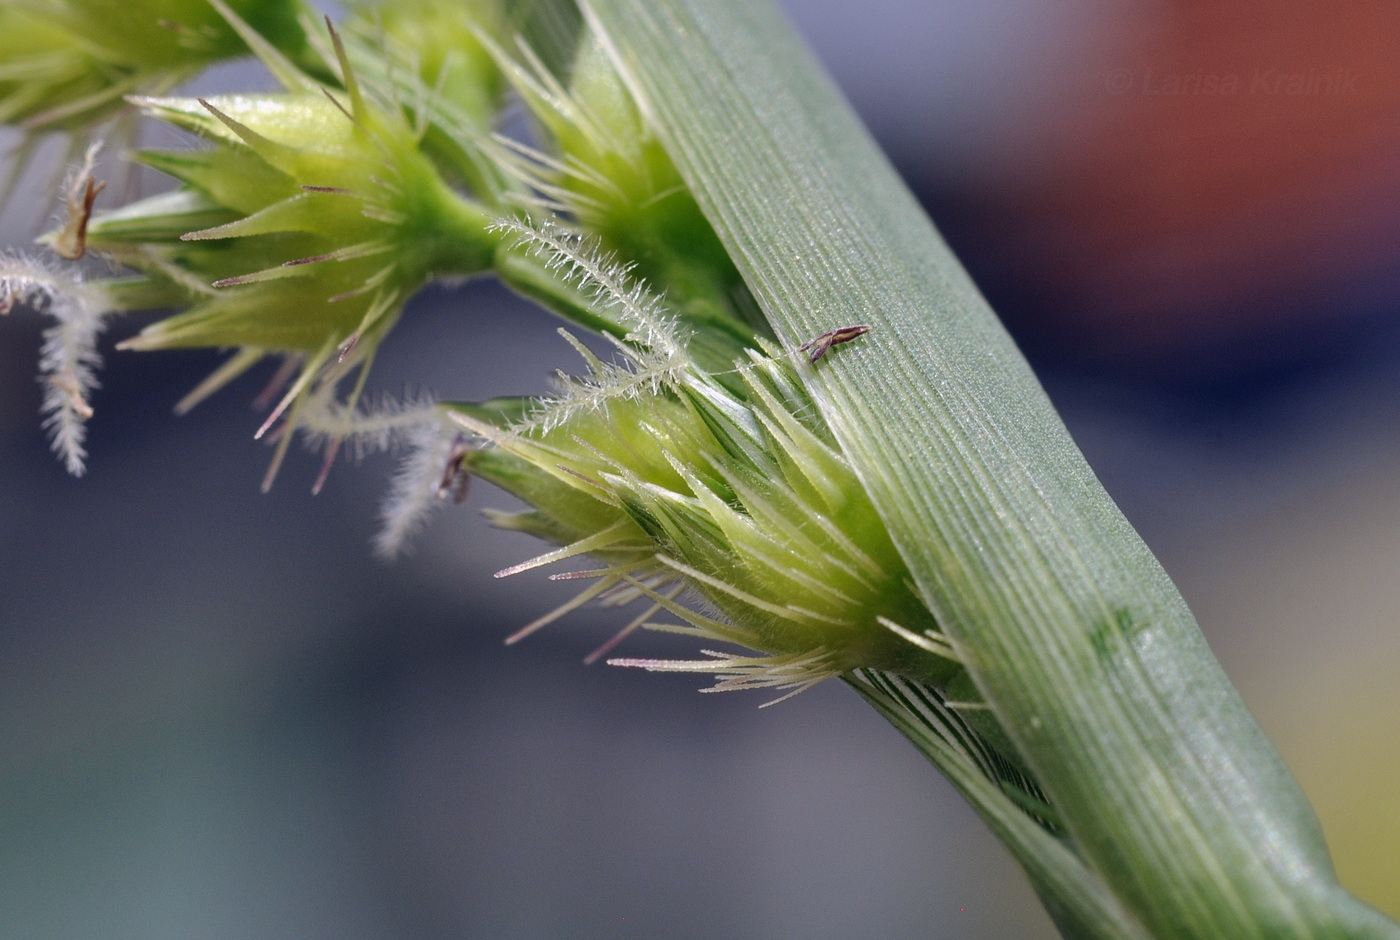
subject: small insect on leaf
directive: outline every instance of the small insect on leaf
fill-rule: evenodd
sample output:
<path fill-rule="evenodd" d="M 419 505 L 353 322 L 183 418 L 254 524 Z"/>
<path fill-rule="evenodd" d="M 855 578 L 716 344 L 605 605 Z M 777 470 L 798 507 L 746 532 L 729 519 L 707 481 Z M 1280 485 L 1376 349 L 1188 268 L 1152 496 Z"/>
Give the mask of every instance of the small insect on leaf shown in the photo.
<path fill-rule="evenodd" d="M 808 351 L 810 362 L 814 364 L 819 360 L 834 346 L 848 342 L 869 332 L 871 328 L 869 325 L 860 324 L 834 329 L 823 333 L 800 346 L 799 351 Z"/>

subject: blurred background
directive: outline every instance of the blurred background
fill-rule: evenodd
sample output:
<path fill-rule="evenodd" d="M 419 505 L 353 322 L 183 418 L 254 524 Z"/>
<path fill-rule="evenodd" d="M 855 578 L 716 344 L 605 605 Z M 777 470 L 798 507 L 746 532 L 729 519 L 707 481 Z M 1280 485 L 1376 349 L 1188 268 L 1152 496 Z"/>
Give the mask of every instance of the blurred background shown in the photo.
<path fill-rule="evenodd" d="M 270 452 L 252 442 L 254 376 L 176 421 L 169 408 L 220 360 L 210 353 L 108 354 L 91 429 L 89 476 L 72 480 L 49 453 L 37 419 L 39 318 L 21 313 L 0 320 L 0 934 L 30 938 L 846 938 L 1047 938 L 1055 935 L 1015 866 L 930 766 L 838 683 L 760 712 L 761 693 L 698 696 L 696 679 L 580 665 L 618 620 L 586 610 L 508 650 L 501 638 L 570 594 L 536 573 L 497 583 L 491 572 L 537 553 L 537 544 L 488 529 L 475 510 L 508 501 L 481 485 L 466 508 L 444 512 L 408 559 L 382 564 L 369 549 L 390 460 L 338 466 L 320 497 L 308 495 L 319 459 L 294 456 L 267 497 L 257 487 Z M 784 4 L 1020 342 L 1097 473 L 1180 585 L 1224 665 L 1315 803 L 1346 885 L 1400 916 L 1400 259 L 1400 9 L 1390 0 L 1325 3 L 938 0 L 789 0 Z M 465 398 L 543 391 L 550 370 L 576 364 L 547 316 L 486 283 L 424 293 L 385 345 L 371 384 Z M 54 208 L 44 187 L 60 150 L 48 151 L 0 220 L 5 244 L 24 245 Z M 244 68 L 205 77 L 206 91 L 266 81 Z M 630 649 L 665 656 L 685 649 L 643 636 Z"/>

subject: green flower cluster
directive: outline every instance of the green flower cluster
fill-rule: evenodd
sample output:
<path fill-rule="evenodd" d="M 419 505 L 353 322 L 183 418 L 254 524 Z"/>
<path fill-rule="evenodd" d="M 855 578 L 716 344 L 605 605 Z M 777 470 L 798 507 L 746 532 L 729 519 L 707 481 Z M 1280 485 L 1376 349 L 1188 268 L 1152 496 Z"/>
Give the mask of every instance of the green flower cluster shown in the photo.
<path fill-rule="evenodd" d="M 178 406 L 185 410 L 270 354 L 284 358 L 282 397 L 260 429 L 279 439 L 267 485 L 298 429 L 326 444 L 326 469 L 346 437 L 385 439 L 416 426 L 420 478 L 388 513 L 399 535 L 409 530 L 421 496 L 475 474 L 525 499 L 531 510 L 491 518 L 561 547 L 506 574 L 585 554 L 602 566 L 566 576 L 594 579 L 575 602 L 520 631 L 523 636 L 583 602 L 647 600 L 646 609 L 594 658 L 663 611 L 682 621 L 667 628 L 755 650 L 689 662 L 613 660 L 649 668 L 717 673 L 721 688 L 772 687 L 794 690 L 862 667 L 891 670 L 945 687 L 963 674 L 955 654 L 920 600 L 866 493 L 820 418 L 803 378 L 818 356 L 775 347 L 738 272 L 601 46 L 580 23 L 540 23 L 497 3 L 446 5 L 422 1 L 355 9 L 343 38 L 332 28 L 259 26 L 295 20 L 296 5 L 250 1 L 233 8 L 215 0 L 211 50 L 256 54 L 283 87 L 278 93 L 208 97 L 128 97 L 143 113 L 199 137 L 197 150 L 142 150 L 136 159 L 178 180 L 178 189 L 92 215 L 97 187 L 87 166 L 68 189 L 69 223 L 46 240 L 68 258 L 93 253 L 132 272 L 104 282 L 100 295 L 111 309 L 177 309 L 118 348 L 233 347 L 233 356 Z M 621 362 L 604 363 L 576 341 L 589 369 L 547 403 L 496 402 L 371 413 L 359 405 L 370 363 L 410 297 L 433 278 L 487 273 L 616 344 Z M 530 145 L 494 131 L 512 89 L 535 124 Z M 91 314 L 84 355 L 62 359 L 55 375 L 90 379 L 100 314 Z M 821 352 L 864 331 L 853 327 L 816 340 Z M 172 76 L 186 61 L 150 53 Z M 73 422 L 89 412 L 81 387 Z"/>
<path fill-rule="evenodd" d="M 360 377 L 343 410 L 352 412 L 377 347 L 415 291 L 434 276 L 472 274 L 491 269 L 496 240 L 489 232 L 493 214 L 449 186 L 419 145 L 422 135 L 397 103 L 360 86 L 340 38 L 332 30 L 328 66 L 338 66 L 340 87 L 333 88 L 300 70 L 230 13 L 230 21 L 284 84 L 283 93 L 203 99 L 133 98 L 145 112 L 198 135 L 212 146 L 195 151 L 145 151 L 139 159 L 181 181 L 181 188 L 95 217 L 86 226 L 86 247 L 145 274 L 122 283 L 119 296 L 132 299 L 126 306 L 175 306 L 189 309 L 150 326 L 120 347 L 139 351 L 180 347 L 238 347 L 237 355 L 181 406 L 187 407 L 271 352 L 295 358 L 301 369 L 259 434 L 287 415 L 269 482 L 306 403 L 333 396 L 338 383 L 359 367 Z"/>
<path fill-rule="evenodd" d="M 588 599 L 620 604 L 645 599 L 651 603 L 593 659 L 664 609 L 686 625 L 658 627 L 762 651 L 758 657 L 715 653 L 700 661 L 612 660 L 616 663 L 659 670 L 712 672 L 723 678 L 718 688 L 771 687 L 797 690 L 858 667 L 882 668 L 943 685 L 959 671 L 952 652 L 912 588 L 906 570 L 868 498 L 820 419 L 796 372 L 802 366 L 775 349 L 753 353 L 737 368 L 738 392 L 688 364 L 666 366 L 655 348 L 630 347 L 632 368 L 620 372 L 593 359 L 592 374 L 605 380 L 579 388 L 539 411 L 518 413 L 501 402 L 451 408 L 451 421 L 484 443 L 463 453 L 462 467 L 524 499 L 532 509 L 491 516 L 495 524 L 558 543 L 562 548 L 500 573 L 512 574 L 586 553 L 601 566 L 563 576 L 594 581 L 575 601 L 521 630 L 521 637 Z M 703 599 L 707 614 L 677 600 L 687 588 Z M 654 378 L 663 390 L 635 393 Z"/>

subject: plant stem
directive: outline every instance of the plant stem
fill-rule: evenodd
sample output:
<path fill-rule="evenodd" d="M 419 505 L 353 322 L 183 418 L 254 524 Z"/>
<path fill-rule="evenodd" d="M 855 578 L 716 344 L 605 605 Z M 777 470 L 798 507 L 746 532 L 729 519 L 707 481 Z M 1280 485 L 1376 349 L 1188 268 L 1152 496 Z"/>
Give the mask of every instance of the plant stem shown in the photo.
<path fill-rule="evenodd" d="M 1153 937 L 1400 937 L 1400 928 L 1353 899 L 1338 886 L 1312 810 L 1213 658 L 1179 594 L 1096 480 L 1019 353 L 967 276 L 820 69 L 771 5 L 744 0 L 589 0 L 585 9 L 782 342 L 792 346 L 847 323 L 872 325 L 859 352 L 812 372 L 812 393 L 886 523 L 924 599 L 957 650 L 979 690 L 1065 823 L 1067 844 Z"/>

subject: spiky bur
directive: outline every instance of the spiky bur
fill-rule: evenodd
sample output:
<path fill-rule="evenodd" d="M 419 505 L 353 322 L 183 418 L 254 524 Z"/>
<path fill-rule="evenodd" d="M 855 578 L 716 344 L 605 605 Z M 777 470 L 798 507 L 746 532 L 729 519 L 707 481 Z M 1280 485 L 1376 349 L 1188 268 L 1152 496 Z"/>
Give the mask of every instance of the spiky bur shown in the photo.
<path fill-rule="evenodd" d="M 767 328 L 738 271 L 671 160 L 638 109 L 597 39 L 585 28 L 566 82 L 523 42 L 505 47 L 483 38 L 505 76 L 536 121 L 542 150 L 499 138 L 495 155 L 506 170 L 528 185 L 529 196 L 521 205 L 534 217 L 562 214 L 596 240 L 604 250 L 629 260 L 638 276 L 650 284 L 664 284 L 677 316 L 697 327 L 693 353 L 703 366 L 717 372 Z M 504 282 L 556 309 L 551 280 L 533 268 L 505 263 L 498 270 Z"/>
<path fill-rule="evenodd" d="M 448 186 L 419 146 L 422 132 L 392 95 L 360 84 L 334 31 L 329 32 L 327 68 L 339 70 L 343 90 L 329 88 L 292 64 L 238 20 L 231 19 L 285 87 L 278 95 L 134 99 L 147 113 L 203 137 L 210 146 L 195 151 L 147 151 L 140 159 L 180 180 L 183 188 L 92 218 L 87 230 L 87 247 L 146 274 L 142 281 L 122 285 L 121 292 L 144 306 L 190 306 L 183 313 L 155 323 L 119 347 L 140 350 L 214 346 L 239 348 L 231 360 L 180 404 L 183 411 L 269 353 L 295 363 L 284 392 L 258 436 L 277 428 L 278 450 L 267 479 L 269 483 L 299 421 L 310 412 L 351 416 L 376 350 L 410 296 L 432 277 L 467 275 L 490 269 L 498 237 L 491 232 L 492 214 Z M 359 371 L 345 402 L 338 400 L 338 386 Z M 326 466 L 339 445 L 332 434 Z"/>
<path fill-rule="evenodd" d="M 465 453 L 463 467 L 526 500 L 534 508 L 521 514 L 493 514 L 495 524 L 555 541 L 563 547 L 504 571 L 505 576 L 587 553 L 598 565 L 560 577 L 593 581 L 575 600 L 519 631 L 521 638 L 589 599 L 613 605 L 645 600 L 647 608 L 592 658 L 598 658 L 637 626 L 647 625 L 757 650 L 758 656 L 707 651 L 700 661 L 612 660 L 653 670 L 714 672 L 720 689 L 772 686 L 799 689 L 860 666 L 886 668 L 945 683 L 958 667 L 929 614 L 911 592 L 906 574 L 866 496 L 821 424 L 789 361 L 755 353 L 737 371 L 744 395 L 736 395 L 690 365 L 670 365 L 665 353 L 636 341 L 623 344 L 627 366 L 605 365 L 588 355 L 593 377 L 572 383 L 560 398 L 510 423 L 492 421 L 480 408 L 458 407 L 450 417 L 486 445 Z M 683 623 L 663 628 L 650 619 L 664 609 Z M 679 602 L 685 590 L 704 600 L 699 610 Z"/>

